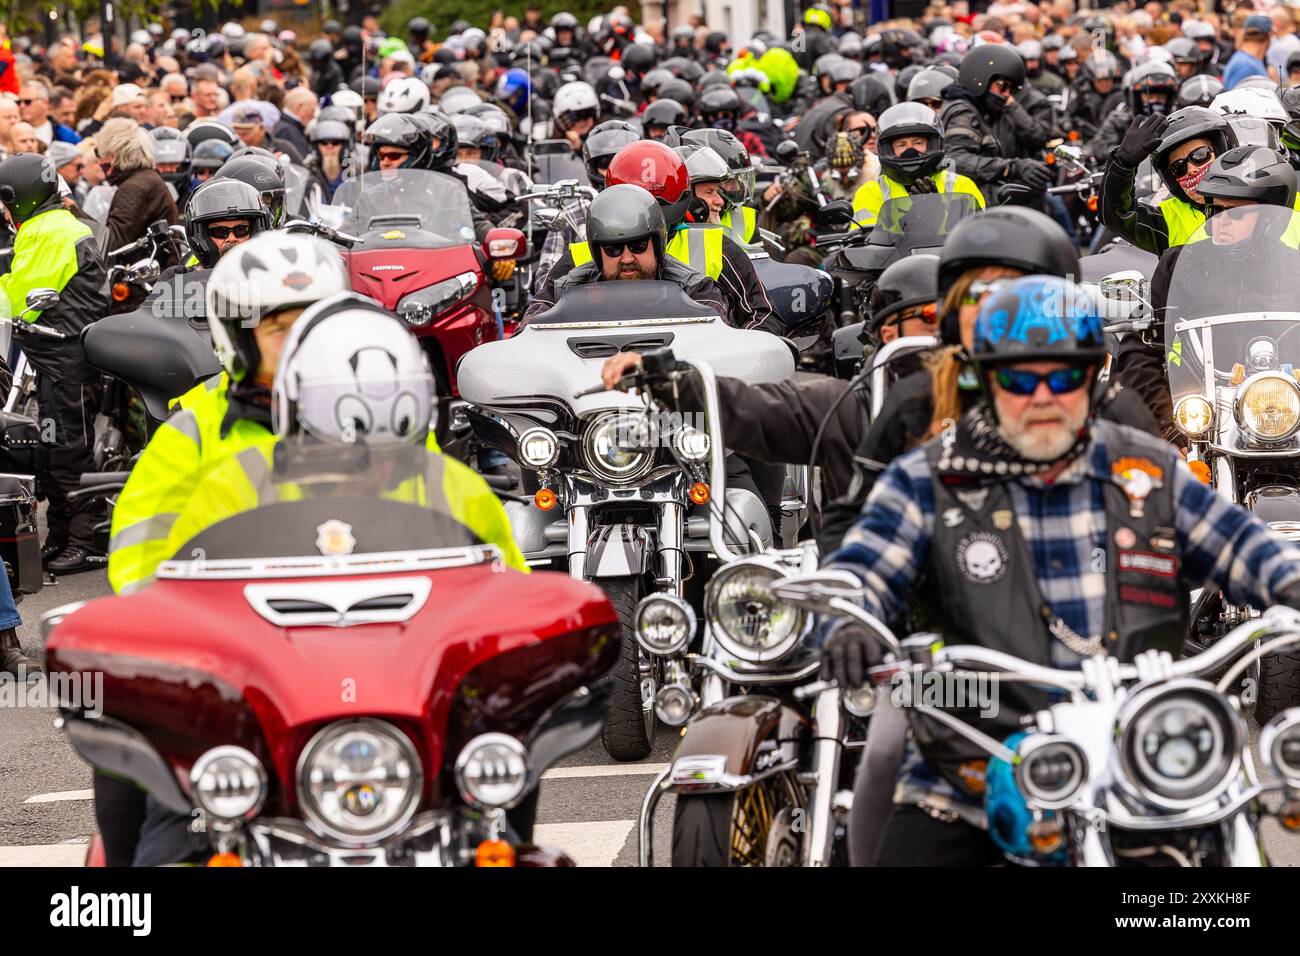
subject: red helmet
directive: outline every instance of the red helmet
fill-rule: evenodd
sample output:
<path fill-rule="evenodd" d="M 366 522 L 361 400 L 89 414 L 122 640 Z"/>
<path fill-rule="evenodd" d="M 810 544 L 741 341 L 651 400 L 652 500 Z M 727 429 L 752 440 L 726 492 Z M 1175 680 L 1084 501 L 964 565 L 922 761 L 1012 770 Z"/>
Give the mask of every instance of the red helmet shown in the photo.
<path fill-rule="evenodd" d="M 643 140 L 625 145 L 612 158 L 606 176 L 606 185 L 630 184 L 640 186 L 654 195 L 663 209 L 665 220 L 669 227 L 675 226 L 685 218 L 693 194 L 685 162 L 672 149 L 659 141 Z"/>

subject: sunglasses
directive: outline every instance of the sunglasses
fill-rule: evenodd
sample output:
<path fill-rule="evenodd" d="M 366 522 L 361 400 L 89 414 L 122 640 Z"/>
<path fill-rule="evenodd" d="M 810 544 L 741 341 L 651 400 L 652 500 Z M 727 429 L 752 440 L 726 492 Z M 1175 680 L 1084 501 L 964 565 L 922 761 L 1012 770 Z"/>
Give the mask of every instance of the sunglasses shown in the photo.
<path fill-rule="evenodd" d="M 234 226 L 208 226 L 208 234 L 212 239 L 223 240 L 232 237 L 240 239 L 246 239 L 252 235 L 252 226 L 248 223 L 241 223 Z"/>
<path fill-rule="evenodd" d="M 407 158 L 409 154 L 403 151 L 379 151 L 377 154 L 379 161 L 391 161 L 398 162 L 403 161 Z"/>
<path fill-rule="evenodd" d="M 1215 153 L 1211 147 L 1202 145 L 1196 148 L 1184 158 L 1173 161 L 1169 164 L 1169 171 L 1176 179 L 1184 176 L 1189 169 L 1189 165 L 1198 167 L 1203 166 L 1215 159 Z"/>
<path fill-rule="evenodd" d="M 32 105 L 36 100 L 32 98 L 26 99 L 20 99 L 17 101 L 20 106 Z"/>
<path fill-rule="evenodd" d="M 601 244 L 600 247 L 605 256 L 611 259 L 617 259 L 621 258 L 625 247 L 635 255 L 640 255 L 645 253 L 649 245 L 650 239 L 644 238 L 624 243 L 609 243 Z"/>
<path fill-rule="evenodd" d="M 1054 396 L 1075 392 L 1085 384 L 1088 370 L 1080 366 L 1071 366 L 1042 374 L 1017 369 L 1003 368 L 996 369 L 995 378 L 1000 388 L 1009 393 L 1018 396 L 1031 396 L 1036 392 L 1040 382 L 1046 382 L 1049 390 Z"/>
<path fill-rule="evenodd" d="M 188 97 L 185 95 L 177 95 L 173 94 L 169 96 L 172 103 L 177 103 L 185 101 Z"/>

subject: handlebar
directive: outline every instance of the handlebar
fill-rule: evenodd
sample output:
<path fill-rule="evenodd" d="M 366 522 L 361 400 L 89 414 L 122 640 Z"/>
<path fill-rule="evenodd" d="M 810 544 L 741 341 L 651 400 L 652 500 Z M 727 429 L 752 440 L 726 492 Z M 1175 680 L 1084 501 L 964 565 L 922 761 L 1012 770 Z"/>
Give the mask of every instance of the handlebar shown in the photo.
<path fill-rule="evenodd" d="M 335 243 L 350 246 L 360 242 L 360 238 L 335 229 L 324 223 L 306 220 L 292 220 L 282 228 L 286 231 L 310 232 Z"/>
<path fill-rule="evenodd" d="M 30 323 L 22 320 L 5 319 L 0 321 L 10 323 L 16 333 L 29 334 L 35 334 L 59 340 L 66 340 L 76 337 L 33 322 Z"/>

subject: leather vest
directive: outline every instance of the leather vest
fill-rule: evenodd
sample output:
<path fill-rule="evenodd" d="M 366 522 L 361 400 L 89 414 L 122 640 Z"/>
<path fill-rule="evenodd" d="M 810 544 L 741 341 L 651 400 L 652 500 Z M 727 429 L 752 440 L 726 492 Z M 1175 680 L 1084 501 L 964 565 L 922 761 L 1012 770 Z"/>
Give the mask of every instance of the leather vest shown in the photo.
<path fill-rule="evenodd" d="M 993 648 L 1043 666 L 1052 666 L 1051 644 L 1058 639 L 1048 627 L 1057 617 L 1041 596 L 1033 556 L 1020 532 L 1007 484 L 947 483 L 939 479 L 936 465 L 944 453 L 941 438 L 927 445 L 927 457 L 934 475 L 935 515 L 929 566 L 919 587 L 919 606 L 929 612 L 923 626 L 940 634 L 948 645 L 970 644 Z M 1083 572 L 1104 571 L 1107 583 L 1103 653 L 1128 662 L 1140 651 L 1156 648 L 1180 655 L 1188 622 L 1188 585 L 1182 576 L 1174 522 L 1175 504 L 1168 446 L 1157 438 L 1101 419 L 1093 424 L 1093 435 L 1107 449 L 1106 469 L 1110 476 L 1103 489 L 1106 517 L 1104 555 L 1097 553 L 1097 566 Z M 923 755 L 949 781 L 971 795 L 981 794 L 987 753 L 946 727 L 909 709 L 914 735 Z M 977 708 L 948 708 L 951 714 L 1001 740 L 1020 729 L 1023 718 L 1051 703 L 1047 691 L 1004 680 L 997 685 L 997 716 L 980 718 Z"/>

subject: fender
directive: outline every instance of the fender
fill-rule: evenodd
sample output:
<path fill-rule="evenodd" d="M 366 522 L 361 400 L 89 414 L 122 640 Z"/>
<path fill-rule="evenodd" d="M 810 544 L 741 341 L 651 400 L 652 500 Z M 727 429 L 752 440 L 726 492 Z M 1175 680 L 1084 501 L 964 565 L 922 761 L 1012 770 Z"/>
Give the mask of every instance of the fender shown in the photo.
<path fill-rule="evenodd" d="M 588 537 L 585 576 L 591 580 L 608 577 L 637 577 L 646 572 L 653 549 L 649 533 L 644 526 L 633 524 L 614 524 L 597 527 Z"/>
<path fill-rule="evenodd" d="M 1252 492 L 1247 498 L 1246 505 L 1253 514 L 1283 536 L 1294 539 L 1300 535 L 1300 489 L 1283 485 L 1266 485 Z"/>
<path fill-rule="evenodd" d="M 808 717 L 776 698 L 750 695 L 728 698 L 701 710 L 686 727 L 667 775 L 665 789 L 679 793 L 711 793 L 735 791 L 751 784 L 758 779 L 792 767 L 798 762 L 799 738 L 811 735 L 812 725 Z"/>

